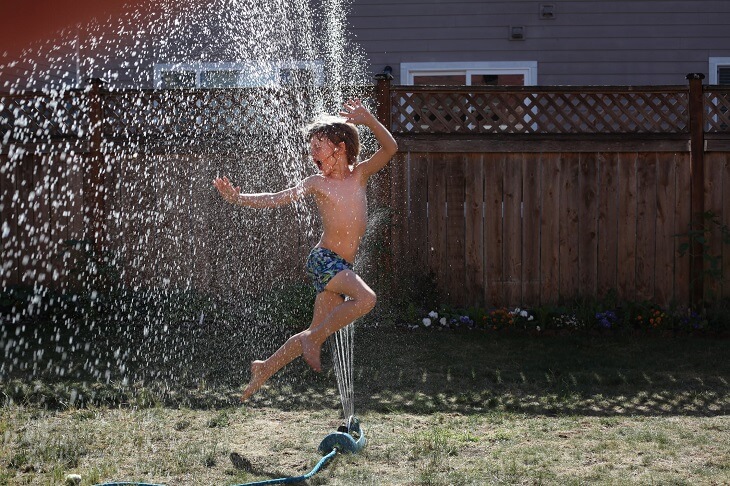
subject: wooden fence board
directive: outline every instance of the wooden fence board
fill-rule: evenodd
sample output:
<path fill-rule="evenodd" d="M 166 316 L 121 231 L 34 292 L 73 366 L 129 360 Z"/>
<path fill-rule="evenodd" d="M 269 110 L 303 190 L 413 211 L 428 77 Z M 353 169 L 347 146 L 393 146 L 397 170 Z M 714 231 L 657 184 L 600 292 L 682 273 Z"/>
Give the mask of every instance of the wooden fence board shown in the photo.
<path fill-rule="evenodd" d="M 677 154 L 677 195 L 675 203 L 675 207 L 676 227 L 678 235 L 685 234 L 689 229 L 692 215 L 688 197 L 691 193 L 691 171 L 689 154 L 685 153 L 683 154 Z M 689 302 L 691 289 L 690 272 L 690 266 L 691 258 L 687 255 L 681 257 L 677 257 L 675 273 L 675 294 L 680 301 Z"/>
<path fill-rule="evenodd" d="M 713 213 L 722 224 L 723 216 L 723 192 L 726 188 L 723 183 L 723 174 L 725 170 L 724 154 L 710 152 L 705 155 L 705 210 Z M 709 229 L 708 238 L 708 250 L 707 255 L 712 259 L 719 258 L 716 270 L 711 270 L 709 262 L 704 265 L 708 276 L 705 280 L 705 294 L 707 298 L 714 299 L 721 296 L 723 291 L 721 279 L 714 276 L 718 272 L 722 271 L 721 261 L 723 254 L 722 234 L 719 227 L 709 221 L 705 221 Z"/>
<path fill-rule="evenodd" d="M 559 264 L 560 226 L 559 221 L 561 172 L 560 155 L 553 153 L 542 153 L 540 157 L 542 168 L 542 211 L 540 224 L 541 228 L 541 255 L 540 264 L 541 286 L 541 301 L 556 302 L 559 297 Z"/>
<path fill-rule="evenodd" d="M 69 238 L 82 240 L 85 235 L 85 230 L 87 225 L 84 202 L 84 177 L 85 159 L 81 154 L 71 157 L 67 176 L 69 192 L 73 196 L 70 201 L 69 208 L 70 213 L 69 218 Z"/>
<path fill-rule="evenodd" d="M 504 165 L 504 154 L 484 154 L 485 202 L 485 223 L 484 240 L 486 260 L 485 264 L 486 290 L 485 302 L 489 305 L 496 306 L 505 304 L 503 283 L 504 278 L 503 255 L 503 182 L 505 166 Z"/>
<path fill-rule="evenodd" d="M 541 167 L 540 160 L 524 155 L 522 162 L 523 187 L 522 248 L 522 304 L 526 306 L 534 306 L 540 303 L 540 255 L 541 247 L 540 228 L 541 208 L 540 204 L 541 198 L 541 180 L 540 175 Z"/>
<path fill-rule="evenodd" d="M 20 285 L 34 285 L 34 280 L 32 274 L 32 263 L 35 257 L 34 253 L 35 247 L 30 229 L 32 228 L 34 217 L 32 209 L 29 203 L 29 197 L 34 184 L 34 173 L 35 157 L 31 154 L 23 159 L 19 168 L 16 190 L 18 195 L 16 206 L 18 209 L 18 230 L 17 237 L 20 243 L 20 248 L 22 255 L 18 260 L 20 280 Z"/>
<path fill-rule="evenodd" d="M 619 299 L 633 300 L 636 293 L 636 214 L 637 208 L 636 153 L 619 153 L 619 212 L 617 258 L 619 263 L 617 275 L 617 288 Z"/>
<path fill-rule="evenodd" d="M 389 198 L 390 198 L 392 213 L 392 220 L 388 235 L 392 250 L 392 255 L 405 255 L 404 247 L 407 243 L 408 231 L 407 223 L 408 219 L 408 193 L 407 168 L 407 162 L 410 157 L 409 153 L 399 153 L 391 160 L 389 168 L 391 172 L 391 183 Z M 401 261 L 400 264 L 414 264 Z"/>
<path fill-rule="evenodd" d="M 52 268 L 50 272 L 51 285 L 56 286 L 62 284 L 61 280 L 66 274 L 63 270 L 63 258 L 62 254 L 64 247 L 63 243 L 67 238 L 68 219 L 66 213 L 67 204 L 65 200 L 65 164 L 54 163 L 55 157 L 49 156 L 44 162 L 48 167 L 48 178 L 47 193 L 49 201 L 48 213 L 49 224 L 50 252 L 47 256 Z"/>
<path fill-rule="evenodd" d="M 726 194 L 727 190 L 730 189 L 730 155 L 727 153 L 717 153 L 715 156 L 721 160 L 722 172 L 722 186 L 725 190 L 723 192 L 722 201 L 721 224 L 730 229 L 730 194 Z M 723 279 L 721 296 L 724 298 L 730 297 L 730 244 L 722 244 L 722 273 Z"/>
<path fill-rule="evenodd" d="M 17 264 L 19 248 L 17 221 L 17 212 L 14 199 L 17 177 L 17 164 L 4 154 L 0 158 L 0 165 L 2 172 L 0 179 L 0 202 L 2 218 L 0 222 L 0 250 L 2 254 L 2 278 L 0 282 L 4 286 L 14 286 L 19 284 L 18 266 Z"/>
<path fill-rule="evenodd" d="M 50 194 L 50 181 L 51 177 L 50 164 L 47 156 L 40 154 L 35 157 L 36 168 L 35 193 L 34 201 L 38 204 L 33 208 L 36 251 L 35 264 L 35 281 L 44 286 L 50 285 L 53 273 L 52 256 L 54 252 L 53 244 L 51 240 L 52 232 L 52 224 L 50 210 L 51 205 Z"/>
<path fill-rule="evenodd" d="M 523 153 L 511 153 L 506 155 L 503 187 L 504 191 L 503 198 L 503 219 L 504 245 L 503 260 L 505 292 L 505 301 L 511 303 L 522 303 L 522 248 L 523 244 L 522 235 L 522 177 Z"/>
<path fill-rule="evenodd" d="M 657 193 L 656 216 L 656 252 L 655 275 L 655 299 L 660 302 L 670 302 L 674 295 L 674 276 L 676 245 L 676 217 L 674 209 L 676 201 L 676 164 L 675 155 L 671 153 L 657 154 Z"/>
<path fill-rule="evenodd" d="M 216 276 L 213 255 L 213 248 L 218 243 L 209 236 L 218 223 L 208 216 L 214 213 L 214 208 L 220 207 L 219 195 L 209 187 L 212 180 L 217 174 L 207 161 L 201 169 L 192 171 L 191 182 L 191 193 L 192 201 L 190 205 L 190 209 L 192 216 L 192 231 L 194 239 L 197 243 L 194 249 L 193 276 L 193 288 L 204 289 L 210 289 Z"/>
<path fill-rule="evenodd" d="M 597 289 L 597 274 L 598 248 L 597 244 L 598 224 L 598 176 L 597 157 L 595 153 L 580 154 L 579 183 L 580 198 L 578 208 L 578 218 L 579 228 L 578 232 L 579 244 L 578 250 L 579 264 L 579 294 L 586 296 L 596 295 Z"/>
<path fill-rule="evenodd" d="M 444 161 L 440 159 L 439 160 L 429 159 L 429 179 L 428 183 L 429 209 L 428 221 L 430 253 L 430 269 L 442 280 L 446 274 L 447 267 L 446 258 L 446 240 L 447 236 L 446 227 L 446 173 L 447 167 Z M 443 282 L 447 282 L 444 278 Z"/>
<path fill-rule="evenodd" d="M 465 286 L 465 197 L 464 158 L 459 154 L 444 158 L 446 174 L 446 241 L 445 250 L 446 268 L 448 272 L 446 281 L 448 286 L 450 302 L 456 305 L 460 302 L 464 302 L 466 297 Z"/>
<path fill-rule="evenodd" d="M 654 296 L 654 291 L 656 244 L 657 191 L 656 184 L 656 153 L 640 153 L 637 157 L 637 202 L 636 227 L 637 231 L 636 244 L 636 300 L 651 300 Z"/>
<path fill-rule="evenodd" d="M 428 232 L 428 187 L 427 157 L 423 154 L 416 154 L 418 156 L 410 157 L 408 166 L 410 182 L 411 181 L 409 190 L 411 195 L 409 203 L 410 207 L 408 216 L 409 237 L 407 242 L 408 246 L 415 249 L 416 259 L 421 268 L 428 268 L 428 260 L 430 253 L 429 249 Z"/>
<path fill-rule="evenodd" d="M 483 158 L 481 154 L 471 154 L 465 165 L 465 201 L 466 215 L 465 234 L 466 284 L 467 294 L 465 302 L 470 306 L 477 306 L 482 304 L 485 290 L 484 223 L 484 171 Z"/>
<path fill-rule="evenodd" d="M 599 169 L 598 177 L 599 189 L 598 214 L 597 269 L 597 293 L 598 297 L 604 297 L 617 288 L 618 222 L 618 197 L 619 193 L 618 160 L 618 153 L 598 153 L 597 158 Z"/>
<path fill-rule="evenodd" d="M 578 295 L 579 285 L 579 233 L 578 208 L 580 196 L 579 191 L 579 154 L 567 154 L 563 153 L 560 157 L 560 176 L 559 227 L 559 294 L 561 298 L 570 298 Z"/>

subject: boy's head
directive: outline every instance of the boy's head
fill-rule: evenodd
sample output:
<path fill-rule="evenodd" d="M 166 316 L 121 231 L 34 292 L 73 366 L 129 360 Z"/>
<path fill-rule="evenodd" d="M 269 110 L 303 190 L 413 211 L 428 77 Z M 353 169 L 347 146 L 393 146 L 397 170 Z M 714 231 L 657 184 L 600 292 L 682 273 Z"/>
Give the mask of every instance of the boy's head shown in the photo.
<path fill-rule="evenodd" d="M 348 165 L 352 166 L 356 165 L 360 151 L 360 146 L 359 133 L 355 125 L 345 122 L 342 118 L 333 116 L 324 116 L 318 118 L 306 127 L 305 134 L 307 140 L 311 141 L 315 138 L 323 141 L 328 140 L 334 145 L 337 146 L 344 142 L 348 163 Z"/>

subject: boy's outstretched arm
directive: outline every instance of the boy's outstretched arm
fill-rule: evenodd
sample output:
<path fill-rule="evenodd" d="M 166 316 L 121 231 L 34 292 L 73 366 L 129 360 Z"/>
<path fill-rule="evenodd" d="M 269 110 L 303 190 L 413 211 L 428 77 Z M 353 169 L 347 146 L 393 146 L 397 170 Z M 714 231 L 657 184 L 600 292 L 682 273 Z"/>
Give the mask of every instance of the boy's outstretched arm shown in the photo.
<path fill-rule="evenodd" d="M 305 179 L 296 185 L 285 190 L 275 193 L 263 193 L 245 194 L 240 192 L 240 187 L 235 187 L 226 176 L 214 179 L 213 184 L 225 200 L 232 204 L 253 208 L 271 208 L 285 205 L 297 200 L 309 193 L 312 187 L 312 177 Z"/>
<path fill-rule="evenodd" d="M 398 149 L 397 143 L 387 128 L 380 123 L 377 119 L 358 99 L 346 102 L 340 114 L 349 122 L 359 125 L 367 126 L 373 133 L 380 146 L 373 156 L 357 165 L 356 170 L 363 174 L 366 178 L 374 174 L 384 167 L 396 153 Z"/>

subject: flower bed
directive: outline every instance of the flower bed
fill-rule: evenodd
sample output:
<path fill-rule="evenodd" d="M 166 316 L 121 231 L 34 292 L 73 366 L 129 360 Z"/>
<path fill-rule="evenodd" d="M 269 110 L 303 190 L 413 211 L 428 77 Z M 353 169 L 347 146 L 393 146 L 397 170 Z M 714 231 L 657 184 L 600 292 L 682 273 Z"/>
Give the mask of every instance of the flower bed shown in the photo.
<path fill-rule="evenodd" d="M 416 318 L 404 323 L 405 327 L 410 330 L 466 330 L 496 332 L 523 332 L 533 334 L 563 334 L 577 332 L 607 332 L 624 333 L 631 332 L 669 334 L 706 334 L 727 336 L 730 328 L 730 314 L 726 311 L 711 311 L 699 312 L 686 308 L 662 308 L 651 303 L 641 302 L 613 306 L 609 308 L 604 305 L 580 303 L 570 306 L 541 306 L 533 308 L 525 308 L 459 309 L 444 307 L 418 313 Z"/>

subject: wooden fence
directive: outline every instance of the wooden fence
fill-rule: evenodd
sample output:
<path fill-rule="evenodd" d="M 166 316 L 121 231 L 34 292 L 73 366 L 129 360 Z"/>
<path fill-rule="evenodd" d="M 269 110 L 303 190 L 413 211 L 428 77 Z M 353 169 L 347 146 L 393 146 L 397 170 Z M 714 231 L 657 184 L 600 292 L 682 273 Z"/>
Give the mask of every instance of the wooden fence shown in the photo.
<path fill-rule="evenodd" d="M 730 225 L 730 147 L 729 88 L 701 85 L 701 76 L 688 76 L 689 86 L 641 87 L 505 87 L 501 88 L 389 86 L 387 80 L 380 80 L 381 116 L 399 141 L 400 151 L 391 171 L 391 195 L 395 218 L 392 234 L 395 261 L 405 269 L 417 268 L 432 273 L 445 299 L 453 305 L 516 306 L 614 294 L 625 300 L 651 300 L 660 304 L 696 302 L 730 295 L 730 287 L 722 282 L 730 273 L 730 259 L 719 225 L 709 224 L 708 245 L 693 244 L 693 256 L 679 254 L 679 248 L 702 213 L 711 211 L 722 225 Z M 709 260 L 715 259 L 723 276 L 709 275 Z"/>
<path fill-rule="evenodd" d="M 273 154 L 268 147 L 282 143 L 283 133 L 275 133 L 282 103 L 305 118 L 307 93 L 301 91 L 243 90 L 106 91 L 96 80 L 87 89 L 56 93 L 34 92 L 0 96 L 0 171 L 1 257 L 0 288 L 23 286 L 38 289 L 77 286 L 79 271 L 92 280 L 85 285 L 100 285 L 103 272 L 120 271 L 120 277 L 132 288 L 197 289 L 240 300 L 240 295 L 267 292 L 284 282 L 302 281 L 301 264 L 318 237 L 318 224 L 311 204 L 272 210 L 237 210 L 222 202 L 211 185 L 214 177 L 226 174 L 249 192 L 288 185 L 301 167 L 281 158 L 298 158 L 298 153 Z M 69 247 L 68 241 L 82 241 L 90 245 L 77 248 Z M 294 119 L 292 132 L 299 136 L 296 126 L 302 124 Z"/>
<path fill-rule="evenodd" d="M 621 299 L 688 302 L 730 294 L 730 287 L 717 278 L 701 280 L 705 257 L 723 256 L 726 250 L 716 227 L 705 246 L 694 244 L 695 256 L 679 256 L 678 247 L 696 214 L 712 210 L 723 224 L 730 224 L 730 116 L 730 88 L 704 85 L 694 76 L 687 86 L 633 87 L 437 87 L 392 86 L 383 78 L 374 91 L 365 87 L 359 95 L 376 97 L 379 116 L 397 137 L 401 151 L 394 160 L 376 199 L 392 207 L 391 246 L 395 278 L 412 278 L 414 273 L 432 273 L 445 298 L 454 305 L 512 306 L 604 295 L 614 290 Z M 2 217 L 2 288 L 17 285 L 51 286 L 68 279 L 75 262 L 62 257 L 64 239 L 83 239 L 118 255 L 127 279 L 136 285 L 201 287 L 222 292 L 234 285 L 246 290 L 262 290 L 258 282 L 291 278 L 292 261 L 302 261 L 319 228 L 309 206 L 265 212 L 225 211 L 207 182 L 218 174 L 248 174 L 251 191 L 288 182 L 265 168 L 253 173 L 247 152 L 260 161 L 262 144 L 276 143 L 281 134 L 270 131 L 284 104 L 307 114 L 309 97 L 305 91 L 197 90 L 113 92 L 93 82 L 87 90 L 61 93 L 21 93 L 0 96 L 0 213 Z M 730 256 L 721 260 L 721 272 L 730 276 Z"/>

